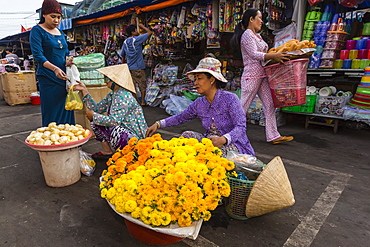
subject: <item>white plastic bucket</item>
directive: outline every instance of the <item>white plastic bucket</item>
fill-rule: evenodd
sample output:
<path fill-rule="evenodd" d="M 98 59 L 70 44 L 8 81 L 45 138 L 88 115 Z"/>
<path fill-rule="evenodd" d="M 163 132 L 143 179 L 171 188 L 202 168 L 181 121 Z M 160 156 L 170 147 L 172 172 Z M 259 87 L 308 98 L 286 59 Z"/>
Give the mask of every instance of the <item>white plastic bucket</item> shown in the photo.
<path fill-rule="evenodd" d="M 81 176 L 80 167 L 80 158 L 78 150 L 78 146 L 74 148 L 58 151 L 39 151 L 39 155 L 42 166 L 43 171 L 45 180 L 47 185 L 51 187 L 62 187 L 70 185 L 75 183 L 80 180 Z"/>

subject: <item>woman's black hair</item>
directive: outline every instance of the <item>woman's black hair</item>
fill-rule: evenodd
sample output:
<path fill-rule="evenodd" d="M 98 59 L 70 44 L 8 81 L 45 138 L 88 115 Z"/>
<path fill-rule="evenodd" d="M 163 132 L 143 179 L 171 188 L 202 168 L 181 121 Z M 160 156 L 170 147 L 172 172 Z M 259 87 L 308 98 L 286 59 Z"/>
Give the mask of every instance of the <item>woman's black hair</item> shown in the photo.
<path fill-rule="evenodd" d="M 237 51 L 240 51 L 240 43 L 241 37 L 245 29 L 248 27 L 249 23 L 251 17 L 254 18 L 257 16 L 259 10 L 254 8 L 248 8 L 243 14 L 242 20 L 237 24 L 235 28 L 234 33 L 230 41 L 230 44 L 233 49 Z"/>
<path fill-rule="evenodd" d="M 41 11 L 41 15 L 40 19 L 39 24 L 41 24 L 45 22 L 45 19 L 42 12 Z"/>
<path fill-rule="evenodd" d="M 226 87 L 226 83 L 221 81 L 216 78 L 215 77 L 216 87 L 218 89 L 224 88 Z M 209 80 L 212 76 L 214 77 L 211 73 L 205 72 L 201 72 L 204 73 L 207 77 Z"/>

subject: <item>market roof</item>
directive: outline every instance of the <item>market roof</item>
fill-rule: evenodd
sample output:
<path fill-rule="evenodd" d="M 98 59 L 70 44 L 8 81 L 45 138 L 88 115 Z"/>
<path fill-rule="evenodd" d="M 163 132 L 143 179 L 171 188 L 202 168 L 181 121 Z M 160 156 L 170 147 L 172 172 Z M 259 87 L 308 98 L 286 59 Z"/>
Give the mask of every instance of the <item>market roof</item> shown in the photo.
<path fill-rule="evenodd" d="M 76 17 L 73 18 L 73 23 L 80 24 L 88 24 L 98 22 L 105 21 L 122 17 L 131 13 L 132 12 L 151 11 L 180 4 L 184 3 L 195 0 L 134 0 L 129 2 L 123 3 L 107 9 L 102 10 L 89 14 Z M 150 6 L 154 6 L 146 11 L 145 8 Z"/>

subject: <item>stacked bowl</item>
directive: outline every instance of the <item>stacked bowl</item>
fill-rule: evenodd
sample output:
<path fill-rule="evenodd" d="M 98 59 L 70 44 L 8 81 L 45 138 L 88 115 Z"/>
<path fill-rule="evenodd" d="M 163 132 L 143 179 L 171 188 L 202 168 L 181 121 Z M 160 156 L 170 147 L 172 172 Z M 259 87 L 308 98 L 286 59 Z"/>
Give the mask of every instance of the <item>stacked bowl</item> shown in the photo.
<path fill-rule="evenodd" d="M 349 103 L 350 105 L 357 106 L 368 109 L 370 109 L 370 67 L 366 67 L 364 70 L 364 75 L 362 78 L 360 83 L 357 88 L 356 93 L 353 98 Z"/>

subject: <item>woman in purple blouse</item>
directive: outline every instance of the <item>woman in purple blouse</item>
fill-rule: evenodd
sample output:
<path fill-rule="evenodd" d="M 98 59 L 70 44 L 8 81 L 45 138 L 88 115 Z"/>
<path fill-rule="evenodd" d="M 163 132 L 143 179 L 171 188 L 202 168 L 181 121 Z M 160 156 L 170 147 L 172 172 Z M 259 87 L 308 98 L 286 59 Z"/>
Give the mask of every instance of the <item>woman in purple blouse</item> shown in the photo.
<path fill-rule="evenodd" d="M 248 154 L 256 156 L 246 134 L 246 117 L 239 100 L 236 94 L 221 90 L 221 88 L 225 86 L 227 81 L 221 73 L 221 61 L 211 57 L 206 57 L 200 61 L 196 69 L 187 73 L 188 77 L 194 81 L 194 85 L 198 93 L 204 95 L 204 97 L 197 98 L 188 108 L 181 113 L 156 122 L 147 131 L 146 135 L 150 136 L 154 134 L 158 128 L 163 128 L 178 125 L 198 117 L 201 119 L 203 128 L 207 131 L 203 134 L 191 131 L 186 131 L 181 135 L 188 138 L 194 138 L 200 140 L 205 137 L 210 139 L 215 147 L 219 147 L 222 151 L 225 157 L 229 151 L 235 151 L 244 154 Z"/>

